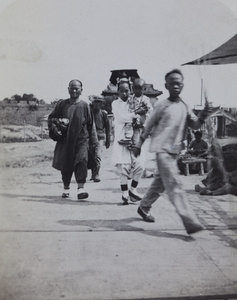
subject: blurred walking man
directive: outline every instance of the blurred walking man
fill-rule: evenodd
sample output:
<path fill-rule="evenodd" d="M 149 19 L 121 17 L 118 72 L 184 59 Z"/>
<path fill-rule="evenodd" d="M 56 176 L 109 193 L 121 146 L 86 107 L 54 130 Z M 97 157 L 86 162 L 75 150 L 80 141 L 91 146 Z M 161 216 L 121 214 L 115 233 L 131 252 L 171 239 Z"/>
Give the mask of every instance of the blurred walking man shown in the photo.
<path fill-rule="evenodd" d="M 209 114 L 210 108 L 207 103 L 199 118 L 190 111 L 186 105 L 179 96 L 183 88 L 183 76 L 180 70 L 175 69 L 165 75 L 165 86 L 169 93 L 169 97 L 162 101 L 158 101 L 153 110 L 149 118 L 137 144 L 133 151 L 135 156 L 139 156 L 141 151 L 141 147 L 146 138 L 151 134 L 151 138 L 150 151 L 156 153 L 156 159 L 158 170 L 151 185 L 141 201 L 138 210 L 138 214 L 147 222 L 155 222 L 154 216 L 148 215 L 153 203 L 160 197 L 160 193 L 166 191 L 171 202 L 175 207 L 183 222 L 188 234 L 191 234 L 203 230 L 203 228 L 193 211 L 187 199 L 181 183 L 179 179 L 179 174 L 176 161 L 177 155 L 182 148 L 182 143 L 186 129 L 186 125 L 194 129 L 200 128 L 206 118 Z"/>

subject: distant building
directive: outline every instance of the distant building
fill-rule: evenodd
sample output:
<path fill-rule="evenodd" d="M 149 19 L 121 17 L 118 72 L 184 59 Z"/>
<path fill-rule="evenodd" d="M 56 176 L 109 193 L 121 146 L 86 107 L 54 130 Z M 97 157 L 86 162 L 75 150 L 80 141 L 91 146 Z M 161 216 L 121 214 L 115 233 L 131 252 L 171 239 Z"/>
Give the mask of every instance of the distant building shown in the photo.
<path fill-rule="evenodd" d="M 230 110 L 229 108 L 219 108 L 218 110 L 213 113 L 210 117 L 212 120 L 213 124 L 213 128 L 215 129 L 217 137 L 219 138 L 223 138 L 228 135 L 232 135 L 237 136 L 237 118 L 227 111 L 235 111 L 234 107 Z M 198 108 L 198 106 L 196 106 L 194 110 L 194 111 L 197 115 L 203 108 L 203 107 Z M 205 123 L 202 127 L 203 131 L 204 130 L 206 129 L 206 125 Z M 233 130 L 232 131 L 231 134 L 229 129 Z"/>

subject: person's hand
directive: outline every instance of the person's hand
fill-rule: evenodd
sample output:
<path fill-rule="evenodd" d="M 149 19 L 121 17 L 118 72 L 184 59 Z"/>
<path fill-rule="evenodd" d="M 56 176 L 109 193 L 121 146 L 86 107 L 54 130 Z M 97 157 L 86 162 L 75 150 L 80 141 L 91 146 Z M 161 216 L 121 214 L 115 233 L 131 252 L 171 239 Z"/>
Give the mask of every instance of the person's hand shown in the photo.
<path fill-rule="evenodd" d="M 62 123 L 60 123 L 60 127 L 59 125 L 61 132 L 66 132 L 67 130 L 67 125 L 65 125 Z"/>
<path fill-rule="evenodd" d="M 204 123 L 207 118 L 215 111 L 215 109 L 212 104 L 212 102 L 208 102 L 207 99 L 206 97 L 206 99 L 204 109 L 202 110 L 199 118 L 202 124 L 203 123 Z"/>
<path fill-rule="evenodd" d="M 143 107 L 145 106 L 141 107 L 139 107 L 136 111 L 135 109 L 135 113 L 141 115 L 145 115 L 148 111 L 147 107 Z"/>
<path fill-rule="evenodd" d="M 58 129 L 56 126 L 54 128 L 53 126 L 53 131 L 55 135 L 55 136 L 60 137 L 62 137 L 62 132 L 59 130 Z"/>
<path fill-rule="evenodd" d="M 133 153 L 134 156 L 136 157 L 140 156 L 141 152 L 141 148 L 139 148 L 135 146 L 133 147 L 131 148 L 133 149 L 131 149 Z"/>
<path fill-rule="evenodd" d="M 210 102 L 206 101 L 205 104 L 204 110 L 208 113 L 212 113 L 214 106 L 213 108 L 212 102 Z"/>
<path fill-rule="evenodd" d="M 110 146 L 110 141 L 108 140 L 106 140 L 105 145 L 105 146 L 107 150 Z"/>

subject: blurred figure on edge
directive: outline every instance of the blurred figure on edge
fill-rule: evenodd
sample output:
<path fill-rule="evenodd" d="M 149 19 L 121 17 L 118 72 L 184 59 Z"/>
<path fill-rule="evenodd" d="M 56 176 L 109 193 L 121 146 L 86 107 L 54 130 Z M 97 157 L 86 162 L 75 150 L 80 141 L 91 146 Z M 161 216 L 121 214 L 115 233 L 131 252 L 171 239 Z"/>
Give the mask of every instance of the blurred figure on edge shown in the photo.
<path fill-rule="evenodd" d="M 179 96 L 184 86 L 183 82 L 184 78 L 180 70 L 175 69 L 165 75 L 165 86 L 169 93 L 169 97 L 156 103 L 137 144 L 133 150 L 135 157 L 140 156 L 142 144 L 151 133 L 151 138 L 150 151 L 156 153 L 156 159 L 158 171 L 154 176 L 154 179 L 141 201 L 137 213 L 147 222 L 155 222 L 155 218 L 149 214 L 152 204 L 160 197 L 160 193 L 166 191 L 169 199 L 176 209 L 182 220 L 188 234 L 194 233 L 204 229 L 191 207 L 184 191 L 181 183 L 176 160 L 179 153 L 183 146 L 184 134 L 186 131 L 186 125 L 194 129 L 199 129 L 212 110 L 206 101 L 205 107 L 200 116 L 198 117 L 189 109 Z"/>
<path fill-rule="evenodd" d="M 53 167 L 61 172 L 63 184 L 63 189 L 62 198 L 69 198 L 69 192 L 72 175 L 74 173 L 77 184 L 77 200 L 85 199 L 89 196 L 84 187 L 85 181 L 86 183 L 87 172 L 88 152 L 89 142 L 95 146 L 98 142 L 95 128 L 90 108 L 86 101 L 80 100 L 80 96 L 83 89 L 81 81 L 77 80 L 73 80 L 69 82 L 68 92 L 71 98 L 64 100 L 60 100 L 48 118 L 48 123 L 49 131 L 53 133 L 55 138 L 57 141 L 54 152 Z M 62 132 L 59 127 L 61 119 L 68 120 L 67 128 Z"/>

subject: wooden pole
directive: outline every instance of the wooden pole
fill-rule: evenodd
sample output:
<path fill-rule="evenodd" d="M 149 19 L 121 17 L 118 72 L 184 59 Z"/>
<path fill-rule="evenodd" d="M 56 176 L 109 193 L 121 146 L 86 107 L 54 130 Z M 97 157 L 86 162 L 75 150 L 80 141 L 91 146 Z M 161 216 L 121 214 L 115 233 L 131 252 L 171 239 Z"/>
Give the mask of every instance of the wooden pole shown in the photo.
<path fill-rule="evenodd" d="M 201 105 L 202 107 L 203 97 L 203 79 L 201 79 Z"/>

